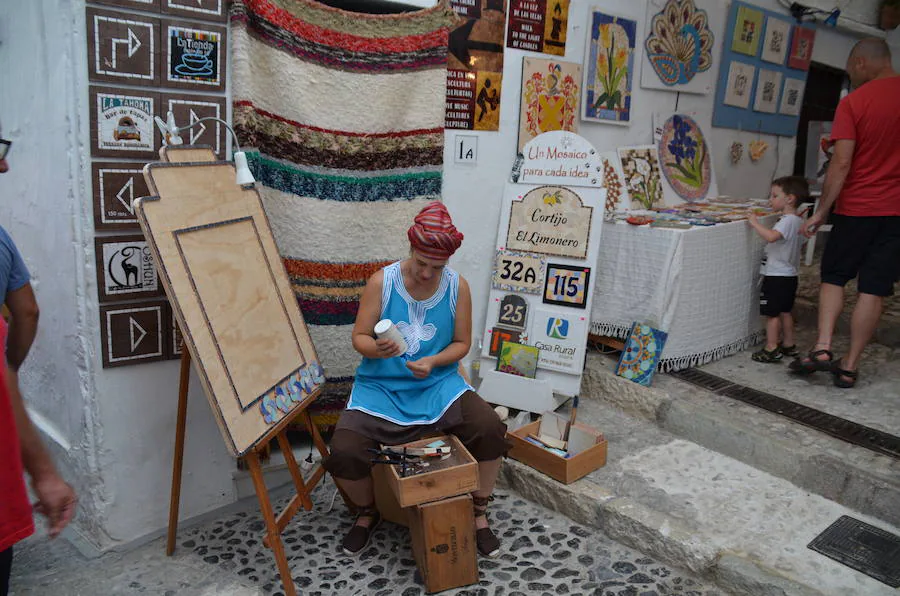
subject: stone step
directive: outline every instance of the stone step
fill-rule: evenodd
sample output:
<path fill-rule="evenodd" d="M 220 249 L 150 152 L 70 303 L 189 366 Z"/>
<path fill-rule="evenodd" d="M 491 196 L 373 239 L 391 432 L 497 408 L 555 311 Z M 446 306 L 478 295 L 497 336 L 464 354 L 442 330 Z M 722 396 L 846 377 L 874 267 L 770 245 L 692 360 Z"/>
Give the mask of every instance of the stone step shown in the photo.
<path fill-rule="evenodd" d="M 500 481 L 526 498 L 563 513 L 579 523 L 598 528 L 611 537 L 669 563 L 685 567 L 712 580 L 728 593 L 758 596 L 804 596 L 840 594 L 897 595 L 894 589 L 806 548 L 808 543 L 842 515 L 849 515 L 897 534 L 897 528 L 800 488 L 784 480 L 709 449 L 673 436 L 645 417 L 660 408 L 649 400 L 632 406 L 633 413 L 644 411 L 644 417 L 630 415 L 583 391 L 578 420 L 604 431 L 609 444 L 608 465 L 569 485 L 562 484 L 515 460 L 505 460 Z"/>
<path fill-rule="evenodd" d="M 789 481 L 799 487 L 858 511 L 900 527 L 900 460 L 853 445 L 775 414 L 705 390 L 664 374 L 655 375 L 653 388 L 644 387 L 613 375 L 611 360 L 598 354 L 588 356 L 581 395 L 589 396 L 653 423 L 671 434 L 742 462 L 757 469 Z M 750 381 L 754 372 L 738 371 L 733 364 L 718 363 L 703 369 L 735 382 Z M 799 380 L 811 386 L 792 388 L 791 394 L 800 400 L 802 391 L 821 393 L 824 389 L 817 386 L 815 380 Z M 762 390 L 772 389 L 763 385 L 755 388 Z M 841 409 L 830 412 L 840 416 Z"/>
<path fill-rule="evenodd" d="M 876 330 L 874 340 L 878 343 L 893 348 L 900 348 L 900 318 L 886 312 L 882 317 Z M 815 328 L 818 319 L 818 301 L 802 298 L 798 296 L 795 302 L 793 314 L 797 323 Z M 845 309 L 837 320 L 836 333 L 846 336 L 849 336 L 851 309 Z"/>

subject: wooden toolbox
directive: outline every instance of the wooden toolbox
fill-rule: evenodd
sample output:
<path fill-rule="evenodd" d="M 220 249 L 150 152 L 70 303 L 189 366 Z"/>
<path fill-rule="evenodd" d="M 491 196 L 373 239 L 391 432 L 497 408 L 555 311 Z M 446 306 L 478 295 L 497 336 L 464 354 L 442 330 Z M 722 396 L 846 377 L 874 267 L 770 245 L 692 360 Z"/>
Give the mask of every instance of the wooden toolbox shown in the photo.
<path fill-rule="evenodd" d="M 472 497 L 467 494 L 433 502 L 412 506 L 408 511 L 413 554 L 427 591 L 431 593 L 468 585 L 478 582 L 479 578 L 476 556 L 475 529 Z"/>
<path fill-rule="evenodd" d="M 399 466 L 378 464 L 385 469 L 385 479 L 395 496 L 398 504 L 402 508 L 473 492 L 479 488 L 478 463 L 454 435 L 423 439 L 391 448 L 400 451 L 404 447 L 423 447 L 441 439 L 452 448 L 449 459 L 430 461 L 429 471 L 401 477 Z"/>
<path fill-rule="evenodd" d="M 540 421 L 536 421 L 506 434 L 512 445 L 508 456 L 520 461 L 562 483 L 569 484 L 583 477 L 589 473 L 605 465 L 607 456 L 607 442 L 597 430 L 577 422 L 572 426 L 585 433 L 594 434 L 599 439 L 597 443 L 574 456 L 567 458 L 561 457 L 527 441 L 525 437 L 532 434 L 537 435 L 540 427 Z"/>

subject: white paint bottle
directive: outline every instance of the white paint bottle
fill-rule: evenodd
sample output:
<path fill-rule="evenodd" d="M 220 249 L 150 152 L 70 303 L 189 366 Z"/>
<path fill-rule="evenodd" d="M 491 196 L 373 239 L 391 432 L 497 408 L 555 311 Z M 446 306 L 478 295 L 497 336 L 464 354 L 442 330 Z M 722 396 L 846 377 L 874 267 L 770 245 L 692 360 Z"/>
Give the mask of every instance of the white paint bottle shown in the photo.
<path fill-rule="evenodd" d="M 384 338 L 392 340 L 401 348 L 401 356 L 405 354 L 408 349 L 408 346 L 403 336 L 390 319 L 382 319 L 375 325 L 374 329 L 375 333 L 378 338 Z"/>

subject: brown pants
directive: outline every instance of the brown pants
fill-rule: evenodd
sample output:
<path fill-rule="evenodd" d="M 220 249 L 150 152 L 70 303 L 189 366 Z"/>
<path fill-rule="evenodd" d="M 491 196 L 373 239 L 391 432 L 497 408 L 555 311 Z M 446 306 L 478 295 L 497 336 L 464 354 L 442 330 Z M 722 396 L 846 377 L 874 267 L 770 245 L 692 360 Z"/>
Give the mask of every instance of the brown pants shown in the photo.
<path fill-rule="evenodd" d="M 338 423 L 330 444 L 331 453 L 324 463 L 325 468 L 333 477 L 348 480 L 359 480 L 369 476 L 373 465 L 370 460 L 374 457 L 367 449 L 378 448 L 380 444 L 399 444 L 409 442 L 433 432 L 438 432 L 455 435 L 477 461 L 490 461 L 505 455 L 509 448 L 505 437 L 506 425 L 500 421 L 493 409 L 474 391 L 466 391 L 447 411 L 441 419 L 434 424 L 409 427 L 401 427 L 358 411 L 345 411 Z"/>

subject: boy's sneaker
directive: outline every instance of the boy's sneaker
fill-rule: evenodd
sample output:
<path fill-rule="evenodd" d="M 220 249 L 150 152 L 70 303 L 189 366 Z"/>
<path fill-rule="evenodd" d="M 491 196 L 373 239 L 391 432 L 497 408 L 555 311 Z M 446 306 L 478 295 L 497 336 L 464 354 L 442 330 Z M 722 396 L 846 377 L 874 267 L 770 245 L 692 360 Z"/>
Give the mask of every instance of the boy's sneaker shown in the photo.
<path fill-rule="evenodd" d="M 787 356 L 793 358 L 799 357 L 799 353 L 795 345 L 787 346 L 780 345 L 778 349 L 783 356 Z"/>
<path fill-rule="evenodd" d="M 766 363 L 775 363 L 780 362 L 783 357 L 781 350 L 777 347 L 771 351 L 764 348 L 752 354 L 752 359 L 757 362 Z"/>

